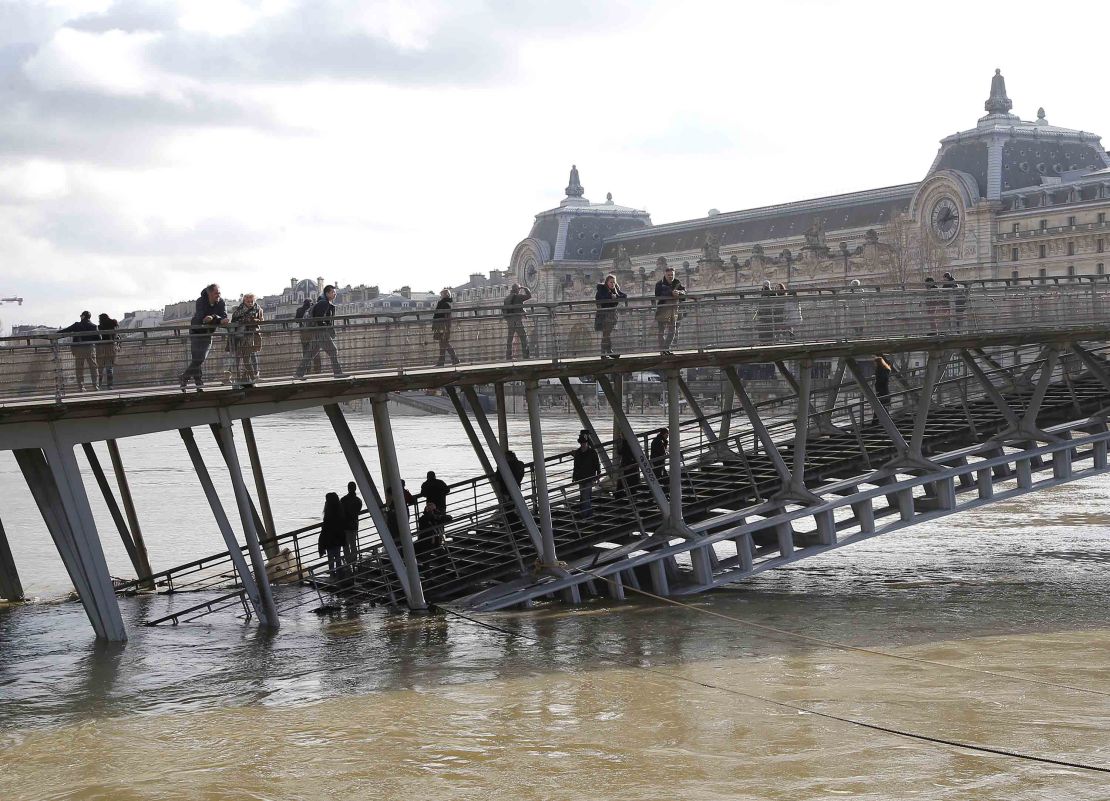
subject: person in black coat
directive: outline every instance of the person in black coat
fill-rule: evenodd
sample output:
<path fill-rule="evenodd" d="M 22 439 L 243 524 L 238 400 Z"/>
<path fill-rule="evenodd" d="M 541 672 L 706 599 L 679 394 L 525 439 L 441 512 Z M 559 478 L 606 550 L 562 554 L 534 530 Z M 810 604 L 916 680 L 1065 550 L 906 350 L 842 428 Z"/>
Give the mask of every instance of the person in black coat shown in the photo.
<path fill-rule="evenodd" d="M 623 437 L 618 437 L 615 449 L 620 467 L 620 479 L 619 486 L 629 492 L 633 492 L 641 483 L 640 467 L 631 446 Z"/>
<path fill-rule="evenodd" d="M 598 480 L 601 472 L 599 455 L 591 446 L 587 433 L 581 433 L 578 439 L 579 447 L 573 453 L 573 460 L 572 481 L 579 486 L 579 511 L 582 517 L 587 518 L 592 517 L 592 492 L 594 483 Z"/>
<path fill-rule="evenodd" d="M 98 318 L 97 330 L 101 332 L 99 341 L 95 347 L 98 372 L 98 382 L 101 387 L 111 389 L 114 382 L 114 366 L 119 343 L 117 331 L 119 322 L 105 313 L 101 313 Z"/>
<path fill-rule="evenodd" d="M 420 493 L 425 499 L 434 503 L 437 510 L 445 513 L 447 508 L 447 497 L 450 491 L 448 485 L 436 477 L 435 471 L 428 471 L 426 480 L 421 484 Z"/>
<path fill-rule="evenodd" d="M 345 542 L 345 517 L 339 497 L 336 492 L 328 492 L 326 496 L 318 547 L 320 556 L 327 555 L 329 572 L 334 576 L 340 575 L 343 570 L 342 549 Z"/>
<path fill-rule="evenodd" d="M 450 288 L 445 288 L 440 292 L 441 297 L 437 303 L 432 322 L 432 335 L 439 345 L 439 355 L 436 366 L 441 367 L 445 365 L 445 360 L 449 356 L 453 365 L 457 365 L 460 361 L 450 343 L 451 329 L 451 308 L 452 296 Z"/>
<path fill-rule="evenodd" d="M 359 516 L 363 506 L 363 502 L 356 493 L 357 485 L 352 481 L 347 484 L 348 492 L 339 500 L 344 514 L 344 541 L 343 546 L 345 559 L 348 564 L 352 564 L 357 561 L 358 543 Z"/>
<path fill-rule="evenodd" d="M 334 302 L 337 292 L 333 285 L 327 285 L 322 296 L 311 309 L 310 317 L 306 314 L 304 319 L 310 320 L 309 324 L 312 335 L 312 342 L 303 354 L 301 362 L 294 375 L 295 380 L 304 380 L 309 364 L 323 351 L 328 355 L 331 361 L 334 377 L 339 378 L 347 377 L 340 364 L 336 342 L 336 333 L 333 321 L 335 310 Z"/>
<path fill-rule="evenodd" d="M 666 264 L 664 258 L 660 257 L 661 266 L 665 267 L 663 278 L 656 283 L 654 294 L 657 299 L 655 316 L 657 327 L 658 348 L 661 352 L 668 355 L 677 337 L 679 320 L 679 302 L 686 294 L 685 288 L 675 275 L 674 268 Z"/>
<path fill-rule="evenodd" d="M 653 472 L 657 480 L 662 485 L 668 477 L 666 466 L 669 449 L 669 432 L 668 428 L 662 428 L 652 440 L 650 446 L 649 455 Z"/>
<path fill-rule="evenodd" d="M 306 298 L 295 313 L 295 319 L 300 321 L 299 339 L 302 350 L 302 357 L 308 352 L 314 339 L 315 332 L 311 326 L 311 311 L 314 304 L 313 300 Z M 321 369 L 321 353 L 317 350 L 314 356 L 310 358 L 313 373 L 319 373 Z"/>
<path fill-rule="evenodd" d="M 597 285 L 595 295 L 597 310 L 595 317 L 595 330 L 601 332 L 601 355 L 615 358 L 619 355 L 613 352 L 611 337 L 613 331 L 617 323 L 617 307 L 620 299 L 626 299 L 627 295 L 622 291 L 616 281 L 615 275 L 609 273 L 603 282 Z"/>
<path fill-rule="evenodd" d="M 203 364 L 209 353 L 213 334 L 217 327 L 229 323 L 224 300 L 222 299 L 219 286 L 213 282 L 203 290 L 195 305 L 195 310 L 190 322 L 190 346 L 191 360 L 180 378 L 180 386 L 183 391 L 189 380 L 193 380 L 199 391 L 203 386 Z"/>
<path fill-rule="evenodd" d="M 71 351 L 75 364 L 75 372 L 78 391 L 84 391 L 84 374 L 87 370 L 90 385 L 93 390 L 98 390 L 98 372 L 95 347 L 100 340 L 100 336 L 96 325 L 91 322 L 91 312 L 83 311 L 78 322 L 59 330 L 61 334 L 71 333 L 75 334 L 71 341 Z"/>

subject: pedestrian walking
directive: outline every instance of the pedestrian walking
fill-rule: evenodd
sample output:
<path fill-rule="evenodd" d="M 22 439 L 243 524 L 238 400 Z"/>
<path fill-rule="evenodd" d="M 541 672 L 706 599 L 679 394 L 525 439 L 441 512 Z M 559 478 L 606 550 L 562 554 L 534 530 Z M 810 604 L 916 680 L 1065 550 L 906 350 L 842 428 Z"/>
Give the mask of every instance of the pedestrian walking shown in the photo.
<path fill-rule="evenodd" d="M 85 374 L 87 373 L 89 385 L 92 390 L 98 390 L 98 372 L 95 348 L 100 339 L 97 326 L 91 322 L 91 313 L 87 311 L 82 311 L 78 322 L 59 330 L 60 334 L 73 333 L 70 346 L 74 362 L 74 368 L 78 391 L 85 391 Z"/>
<path fill-rule="evenodd" d="M 514 337 L 519 340 L 523 359 L 530 359 L 527 336 L 524 323 L 525 315 L 523 304 L 532 298 L 529 288 L 513 283 L 510 292 L 503 302 L 502 310 L 507 326 L 506 360 L 511 361 L 513 357 L 513 349 Z"/>
<path fill-rule="evenodd" d="M 228 346 L 234 358 L 234 372 L 236 382 L 242 386 L 251 386 L 259 379 L 259 359 L 258 355 L 262 348 L 262 340 L 260 325 L 264 320 L 264 313 L 253 293 L 248 293 L 243 296 L 241 303 L 232 312 L 228 341 Z"/>
<path fill-rule="evenodd" d="M 314 339 L 314 331 L 311 325 L 311 311 L 314 304 L 313 300 L 306 298 L 295 314 L 295 319 L 299 320 L 299 340 L 301 345 L 302 359 L 309 351 Z M 310 357 L 312 372 L 318 374 L 321 370 L 321 355 L 318 349 L 314 356 Z"/>
<path fill-rule="evenodd" d="M 966 285 L 961 285 L 949 271 L 943 274 L 944 281 L 942 285 L 944 289 L 948 291 L 951 303 L 951 330 L 955 333 L 960 333 L 964 327 L 966 316 L 966 309 L 968 298 L 968 291 Z"/>
<path fill-rule="evenodd" d="M 203 365 L 209 353 L 214 332 L 221 325 L 227 325 L 228 321 L 225 303 L 221 296 L 219 284 L 213 283 L 203 289 L 195 305 L 195 310 L 190 322 L 189 338 L 191 360 L 180 378 L 180 386 L 183 392 L 189 380 L 193 380 L 198 391 L 203 389 Z"/>
<path fill-rule="evenodd" d="M 344 521 L 344 540 L 343 547 L 346 564 L 353 564 L 357 561 L 358 547 L 359 516 L 363 506 L 363 502 L 356 493 L 357 487 L 356 482 L 352 481 L 347 484 L 347 494 L 340 499 Z"/>
<path fill-rule="evenodd" d="M 596 287 L 595 298 L 597 307 L 594 326 L 596 331 L 601 332 L 601 354 L 605 357 L 617 358 L 619 354 L 614 353 L 611 339 L 613 331 L 617 323 L 617 307 L 620 299 L 626 299 L 627 295 L 622 291 L 616 281 L 615 275 L 610 274 Z"/>
<path fill-rule="evenodd" d="M 305 316 L 312 330 L 313 341 L 304 355 L 294 375 L 295 380 L 303 380 L 310 363 L 322 351 L 327 354 L 331 362 L 334 377 L 339 378 L 346 377 L 339 360 L 336 342 L 336 332 L 333 322 L 335 311 L 334 300 L 337 293 L 334 285 L 326 285 L 323 294 L 311 309 L 311 317 Z"/>
<path fill-rule="evenodd" d="M 620 480 L 617 487 L 631 494 L 641 484 L 640 467 L 630 444 L 620 435 L 616 440 L 614 449 L 617 456 Z"/>
<path fill-rule="evenodd" d="M 436 477 L 435 471 L 428 471 L 426 479 L 421 485 L 419 494 L 427 500 L 434 502 L 437 509 L 441 512 L 446 512 L 447 508 L 447 497 L 450 491 L 448 485 Z"/>
<path fill-rule="evenodd" d="M 687 295 L 685 288 L 675 276 L 674 268 L 666 264 L 664 258 L 660 257 L 659 261 L 664 265 L 664 275 L 656 284 L 654 293 L 657 298 L 655 316 L 657 331 L 658 348 L 664 355 L 673 355 L 671 350 L 677 338 L 679 323 L 679 300 Z"/>
<path fill-rule="evenodd" d="M 440 299 L 437 303 L 432 323 L 432 336 L 439 344 L 439 354 L 436 366 L 441 367 L 445 365 L 446 358 L 450 357 L 452 364 L 456 365 L 460 362 L 450 342 L 452 323 L 452 294 L 450 288 L 445 287 L 440 294 Z"/>
<path fill-rule="evenodd" d="M 592 493 L 594 484 L 598 481 L 601 472 L 599 455 L 591 445 L 588 435 L 584 432 L 578 436 L 578 447 L 573 453 L 573 460 L 572 481 L 578 485 L 579 491 L 579 514 L 584 518 L 592 518 Z"/>
<path fill-rule="evenodd" d="M 100 313 L 98 317 L 97 330 L 101 332 L 95 347 L 98 381 L 99 387 L 103 389 L 112 389 L 114 381 L 114 368 L 116 356 L 119 348 L 119 338 L 116 332 L 119 326 L 119 322 L 105 313 Z"/>
<path fill-rule="evenodd" d="M 669 432 L 668 428 L 661 428 L 650 444 L 649 454 L 652 470 L 658 482 L 662 485 L 666 482 L 668 475 L 666 468 L 669 451 Z"/>
<path fill-rule="evenodd" d="M 326 494 L 318 548 L 319 554 L 322 558 L 326 555 L 328 562 L 328 569 L 333 578 L 341 576 L 343 571 L 342 550 L 345 541 L 344 522 L 344 515 L 339 496 L 334 491 Z"/>

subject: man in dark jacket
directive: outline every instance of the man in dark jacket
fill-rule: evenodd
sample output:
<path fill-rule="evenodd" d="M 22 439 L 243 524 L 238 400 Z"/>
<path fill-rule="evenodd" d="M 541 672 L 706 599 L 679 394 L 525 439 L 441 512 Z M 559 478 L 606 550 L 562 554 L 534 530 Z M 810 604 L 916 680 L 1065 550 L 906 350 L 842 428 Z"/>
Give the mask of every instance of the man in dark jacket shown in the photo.
<path fill-rule="evenodd" d="M 345 539 L 343 547 L 345 560 L 348 564 L 352 564 L 357 560 L 358 544 L 359 513 L 364 505 L 356 493 L 357 485 L 352 481 L 347 484 L 348 492 L 340 500 L 344 518 L 344 525 Z"/>
<path fill-rule="evenodd" d="M 520 340 L 522 358 L 526 359 L 530 358 L 526 331 L 524 325 L 524 309 L 523 304 L 532 297 L 529 289 L 515 283 L 511 286 L 510 293 L 504 300 L 502 310 L 507 326 L 506 360 L 512 360 L 514 336 Z"/>
<path fill-rule="evenodd" d="M 75 364 L 75 372 L 78 391 L 84 391 L 84 370 L 88 371 L 90 387 L 94 390 L 99 389 L 98 382 L 98 373 L 95 348 L 100 336 L 96 325 L 91 322 L 91 312 L 83 311 L 78 322 L 60 330 L 59 333 L 74 333 L 71 342 L 71 351 Z"/>
<path fill-rule="evenodd" d="M 663 278 L 655 285 L 655 295 L 658 299 L 655 315 L 657 327 L 658 346 L 661 352 L 667 355 L 671 355 L 671 348 L 677 337 L 679 317 L 678 303 L 680 299 L 686 295 L 685 288 L 675 276 L 674 268 L 665 264 L 665 259 L 661 258 L 664 268 Z"/>
<path fill-rule="evenodd" d="M 581 433 L 578 439 L 579 447 L 573 452 L 573 462 L 572 481 L 578 484 L 580 493 L 579 498 L 579 510 L 582 517 L 587 518 L 592 517 L 592 490 L 601 473 L 599 456 L 595 450 L 591 447 L 588 435 Z"/>
<path fill-rule="evenodd" d="M 327 285 L 322 296 L 311 309 L 310 323 L 312 334 L 312 341 L 308 349 L 304 354 L 294 376 L 295 380 L 304 380 L 310 361 L 319 356 L 321 351 L 327 353 L 331 361 L 334 377 L 339 378 L 347 377 L 341 366 L 335 341 L 336 333 L 332 319 L 335 313 L 334 300 L 337 294 L 334 285 Z"/>
<path fill-rule="evenodd" d="M 653 472 L 658 482 L 662 485 L 668 477 L 666 466 L 669 450 L 669 432 L 668 428 L 662 428 L 652 440 L 650 445 L 649 456 Z"/>
<path fill-rule="evenodd" d="M 429 501 L 433 502 L 436 510 L 441 513 L 446 513 L 446 508 L 447 498 L 449 491 L 448 485 L 436 477 L 435 471 L 428 471 L 427 478 L 422 484 L 420 488 L 420 495 Z"/>
<path fill-rule="evenodd" d="M 196 302 L 194 314 L 190 322 L 190 344 L 191 360 L 180 378 L 181 390 L 185 389 L 189 379 L 193 380 L 198 390 L 204 386 L 202 366 L 209 353 L 213 334 L 217 327 L 229 323 L 225 303 L 221 296 L 219 285 L 213 283 L 205 288 Z"/>
<path fill-rule="evenodd" d="M 300 325 L 299 337 L 302 349 L 302 357 L 307 353 L 313 341 L 315 332 L 307 320 L 311 320 L 311 311 L 314 304 L 311 299 L 306 298 L 295 314 L 295 319 L 302 321 Z M 312 360 L 312 372 L 318 374 L 321 370 L 321 356 L 318 350 Z"/>

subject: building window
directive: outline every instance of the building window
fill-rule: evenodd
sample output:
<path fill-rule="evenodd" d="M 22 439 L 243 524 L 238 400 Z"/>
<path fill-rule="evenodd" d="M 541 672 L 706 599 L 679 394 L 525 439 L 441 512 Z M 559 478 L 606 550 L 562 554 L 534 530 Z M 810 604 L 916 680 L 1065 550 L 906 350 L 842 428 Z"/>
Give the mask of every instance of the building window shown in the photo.
<path fill-rule="evenodd" d="M 1096 246 L 1096 250 L 1099 254 L 1105 251 L 1105 240 L 1101 238 L 1097 240 Z"/>
<path fill-rule="evenodd" d="M 1011 250 L 1011 261 L 1019 261 L 1019 248 L 1013 247 Z"/>
<path fill-rule="evenodd" d="M 1039 258 L 1046 258 L 1046 245 L 1042 244 L 1039 247 Z"/>
<path fill-rule="evenodd" d="M 1039 277 L 1042 283 L 1046 282 L 1047 272 L 1046 268 L 1040 268 L 1038 272 Z"/>
<path fill-rule="evenodd" d="M 1040 219 L 1040 228 L 1042 231 L 1047 229 L 1048 225 L 1046 219 L 1042 219 L 1041 221 Z"/>
<path fill-rule="evenodd" d="M 1097 222 L 1101 224 L 1106 222 L 1106 212 L 1099 212 L 1097 218 Z"/>
<path fill-rule="evenodd" d="M 1067 256 L 1075 256 L 1075 246 L 1074 242 L 1067 242 Z"/>
<path fill-rule="evenodd" d="M 1105 267 L 1104 263 L 1098 263 L 1096 269 L 1097 275 L 1105 275 Z"/>
<path fill-rule="evenodd" d="M 1076 224 L 1076 217 L 1074 216 L 1069 216 L 1068 219 L 1068 223 L 1067 221 L 1068 226 L 1075 226 Z"/>
<path fill-rule="evenodd" d="M 1067 275 L 1073 279 L 1075 275 L 1075 265 L 1068 265 L 1067 270 Z"/>
<path fill-rule="evenodd" d="M 1019 279 L 1019 271 L 1015 270 L 1011 272 L 1011 278 L 1015 281 Z"/>

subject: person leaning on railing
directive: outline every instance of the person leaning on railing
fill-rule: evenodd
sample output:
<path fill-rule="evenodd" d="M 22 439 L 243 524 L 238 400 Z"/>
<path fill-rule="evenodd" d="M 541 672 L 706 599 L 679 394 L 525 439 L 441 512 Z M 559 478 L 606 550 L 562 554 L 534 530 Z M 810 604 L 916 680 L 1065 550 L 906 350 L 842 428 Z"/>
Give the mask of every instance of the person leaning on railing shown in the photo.
<path fill-rule="evenodd" d="M 258 354 L 262 349 L 262 338 L 259 325 L 265 320 L 262 308 L 257 304 L 253 293 L 247 293 L 232 314 L 228 348 L 234 357 L 235 379 L 239 384 L 247 386 L 253 385 L 259 379 L 259 363 Z"/>
<path fill-rule="evenodd" d="M 221 297 L 219 285 L 213 282 L 205 288 L 196 302 L 194 314 L 190 322 L 190 352 L 191 360 L 180 378 L 180 389 L 184 391 L 189 380 L 193 380 L 199 392 L 203 387 L 203 365 L 209 353 L 213 334 L 218 326 L 228 324 L 225 302 Z"/>
<path fill-rule="evenodd" d="M 595 330 L 601 332 L 601 355 L 605 357 L 617 358 L 619 354 L 614 353 L 611 339 L 612 333 L 617 323 L 617 306 L 620 299 L 626 299 L 627 295 L 622 291 L 616 281 L 615 275 L 610 274 L 605 277 L 604 282 L 597 285 L 595 296 L 597 308 L 595 316 Z"/>
<path fill-rule="evenodd" d="M 91 312 L 83 311 L 78 322 L 60 330 L 61 334 L 74 333 L 71 343 L 71 352 L 74 359 L 74 366 L 78 391 L 84 391 L 84 374 L 87 370 L 90 385 L 93 390 L 98 390 L 98 372 L 95 347 L 100 338 L 96 325 L 91 322 Z"/>
<path fill-rule="evenodd" d="M 523 304 L 532 298 L 530 290 L 526 287 L 522 287 L 515 282 L 511 287 L 510 292 L 503 302 L 502 310 L 507 326 L 506 360 L 511 361 L 513 357 L 513 342 L 515 337 L 519 340 L 523 359 L 530 359 L 527 336 L 524 324 L 524 318 L 525 312 Z"/>

